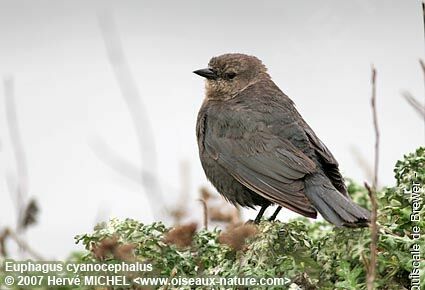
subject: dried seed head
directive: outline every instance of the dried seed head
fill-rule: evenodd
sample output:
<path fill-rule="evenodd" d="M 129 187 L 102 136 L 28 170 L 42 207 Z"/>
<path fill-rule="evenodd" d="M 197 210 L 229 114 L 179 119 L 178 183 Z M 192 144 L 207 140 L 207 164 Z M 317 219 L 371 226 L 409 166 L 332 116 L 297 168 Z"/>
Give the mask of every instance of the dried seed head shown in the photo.
<path fill-rule="evenodd" d="M 191 245 L 193 238 L 197 228 L 197 224 L 195 223 L 190 223 L 190 224 L 178 226 L 170 230 L 165 236 L 164 242 L 168 244 L 173 244 L 181 248 L 186 247 Z"/>
<path fill-rule="evenodd" d="M 230 228 L 224 232 L 221 233 L 219 237 L 219 242 L 227 245 L 237 251 L 245 249 L 245 243 L 246 239 L 253 236 L 257 234 L 258 232 L 257 226 L 250 224 L 245 224 Z"/>

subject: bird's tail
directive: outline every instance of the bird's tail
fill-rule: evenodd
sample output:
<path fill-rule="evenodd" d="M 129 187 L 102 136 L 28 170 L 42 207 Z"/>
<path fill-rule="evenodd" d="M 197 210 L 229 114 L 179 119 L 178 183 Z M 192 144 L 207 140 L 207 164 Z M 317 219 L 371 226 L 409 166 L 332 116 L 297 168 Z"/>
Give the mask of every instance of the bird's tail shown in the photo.
<path fill-rule="evenodd" d="M 356 204 L 348 197 L 336 190 L 327 177 L 319 173 L 320 174 L 314 174 L 306 177 L 305 182 L 305 194 L 314 206 L 327 221 L 339 227 L 343 226 L 350 227 L 357 227 L 366 226 L 370 219 L 370 212 Z"/>

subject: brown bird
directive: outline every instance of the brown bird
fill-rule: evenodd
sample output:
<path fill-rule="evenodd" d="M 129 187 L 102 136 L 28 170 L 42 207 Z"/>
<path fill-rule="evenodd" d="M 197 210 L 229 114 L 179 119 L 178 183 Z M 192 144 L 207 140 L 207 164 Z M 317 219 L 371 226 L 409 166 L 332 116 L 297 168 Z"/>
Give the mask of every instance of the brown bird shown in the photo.
<path fill-rule="evenodd" d="M 352 201 L 348 194 L 343 178 L 338 169 L 338 163 L 327 147 L 323 144 L 297 111 L 292 100 L 282 92 L 272 80 L 265 67 L 260 60 L 253 56 L 234 53 L 211 58 L 208 67 L 193 72 L 206 78 L 206 95 L 198 115 L 196 129 L 200 157 L 203 168 L 207 177 L 220 193 L 230 202 L 245 207 L 262 206 L 254 222 L 259 222 L 267 207 L 276 203 L 278 207 L 270 219 L 274 221 L 282 206 L 307 217 L 316 218 L 318 212 L 328 221 L 337 226 L 365 226 L 369 220 L 370 213 Z"/>

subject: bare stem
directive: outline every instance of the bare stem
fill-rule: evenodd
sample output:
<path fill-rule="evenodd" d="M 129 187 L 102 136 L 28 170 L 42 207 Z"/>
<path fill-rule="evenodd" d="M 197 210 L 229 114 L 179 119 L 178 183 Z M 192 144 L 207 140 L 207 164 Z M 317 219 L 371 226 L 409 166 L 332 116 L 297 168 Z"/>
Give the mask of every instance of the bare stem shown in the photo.
<path fill-rule="evenodd" d="M 425 123 L 425 105 L 421 104 L 417 99 L 408 92 L 403 92 L 402 95 L 412 108 L 419 114 L 419 116 L 423 118 Z"/>
<path fill-rule="evenodd" d="M 121 41 L 112 17 L 108 14 L 104 14 L 99 16 L 99 23 L 106 49 L 109 61 L 120 89 L 121 93 L 131 117 L 137 138 L 141 157 L 141 167 L 150 169 L 146 170 L 141 170 L 140 180 L 146 190 L 146 194 L 154 214 L 158 213 L 158 206 L 164 205 L 158 179 L 156 175 L 156 155 L 153 132 L 149 119 L 136 83 L 130 69 L 122 47 Z M 150 174 L 146 174 L 146 171 L 149 171 Z"/>
<path fill-rule="evenodd" d="M 26 156 L 19 128 L 15 102 L 14 81 L 12 77 L 4 78 L 5 98 L 6 117 L 7 119 L 8 129 L 16 164 L 16 176 L 9 176 L 8 183 L 11 195 L 14 199 L 17 212 L 17 220 L 16 227 L 18 233 L 22 230 L 22 222 L 25 209 L 25 203 L 28 192 L 28 174 Z"/>
<path fill-rule="evenodd" d="M 7 239 L 8 238 L 12 239 L 18 246 L 21 249 L 26 252 L 35 259 L 38 260 L 44 260 L 44 258 L 39 254 L 35 251 L 10 228 L 5 228 L 0 238 L 3 248 L 1 249 L 2 255 L 6 255 L 6 250 L 4 247 L 5 244 Z"/>
<path fill-rule="evenodd" d="M 422 3 L 423 20 L 424 28 L 424 38 L 425 36 L 425 1 L 423 0 Z"/>
<path fill-rule="evenodd" d="M 203 217 L 204 229 L 207 230 L 208 230 L 208 208 L 207 203 L 204 199 L 200 199 L 198 200 L 202 203 L 203 209 Z"/>
<path fill-rule="evenodd" d="M 425 88 L 425 62 L 421 59 L 419 59 L 419 62 L 423 73 L 424 83 L 424 90 Z M 421 107 L 422 107 L 424 124 L 424 139 L 425 137 L 425 93 L 424 95 L 424 102 L 422 106 L 418 106 Z M 424 34 L 425 32 L 425 2 L 423 2 L 422 5 L 423 9 L 424 21 Z"/>
<path fill-rule="evenodd" d="M 378 124 L 378 120 L 376 104 L 376 69 L 372 66 L 372 79 L 371 77 L 372 91 L 371 104 L 373 116 L 373 122 L 375 134 L 375 149 L 374 170 L 374 174 L 372 186 L 371 188 L 366 182 L 365 187 L 367 188 L 372 205 L 371 220 L 370 224 L 371 236 L 370 253 L 371 251 L 370 261 L 367 273 L 367 289 L 370 290 L 374 289 L 374 283 L 376 275 L 377 242 L 378 238 L 377 211 L 377 204 L 376 193 L 378 181 L 379 155 L 380 134 Z"/>
<path fill-rule="evenodd" d="M 372 86 L 372 92 L 371 103 L 373 116 L 373 120 L 375 135 L 375 150 L 374 171 L 374 177 L 372 185 L 374 190 L 376 191 L 378 183 L 378 179 L 379 159 L 379 153 L 380 135 L 378 123 L 377 109 L 376 104 L 376 70 L 373 66 L 372 69 L 372 80 L 371 78 Z"/>

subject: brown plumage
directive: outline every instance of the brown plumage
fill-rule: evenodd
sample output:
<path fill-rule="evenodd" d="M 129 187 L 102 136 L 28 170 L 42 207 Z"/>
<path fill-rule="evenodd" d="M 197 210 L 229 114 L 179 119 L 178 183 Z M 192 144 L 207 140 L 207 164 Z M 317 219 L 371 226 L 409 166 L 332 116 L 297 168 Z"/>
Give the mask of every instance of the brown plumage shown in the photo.
<path fill-rule="evenodd" d="M 197 126 L 197 137 L 201 162 L 207 177 L 222 195 L 231 202 L 246 207 L 262 206 L 255 222 L 258 222 L 267 207 L 272 204 L 279 204 L 278 211 L 271 217 L 274 219 L 282 206 L 307 217 L 316 218 L 318 210 L 327 221 L 339 226 L 358 226 L 367 224 L 370 213 L 353 202 L 347 193 L 343 178 L 339 171 L 337 162 L 331 153 L 319 139 L 297 111 L 292 100 L 281 91 L 270 78 L 264 65 L 255 57 L 242 54 L 225 54 L 211 59 L 208 68 L 193 72 L 206 78 L 206 96 L 198 115 Z"/>

